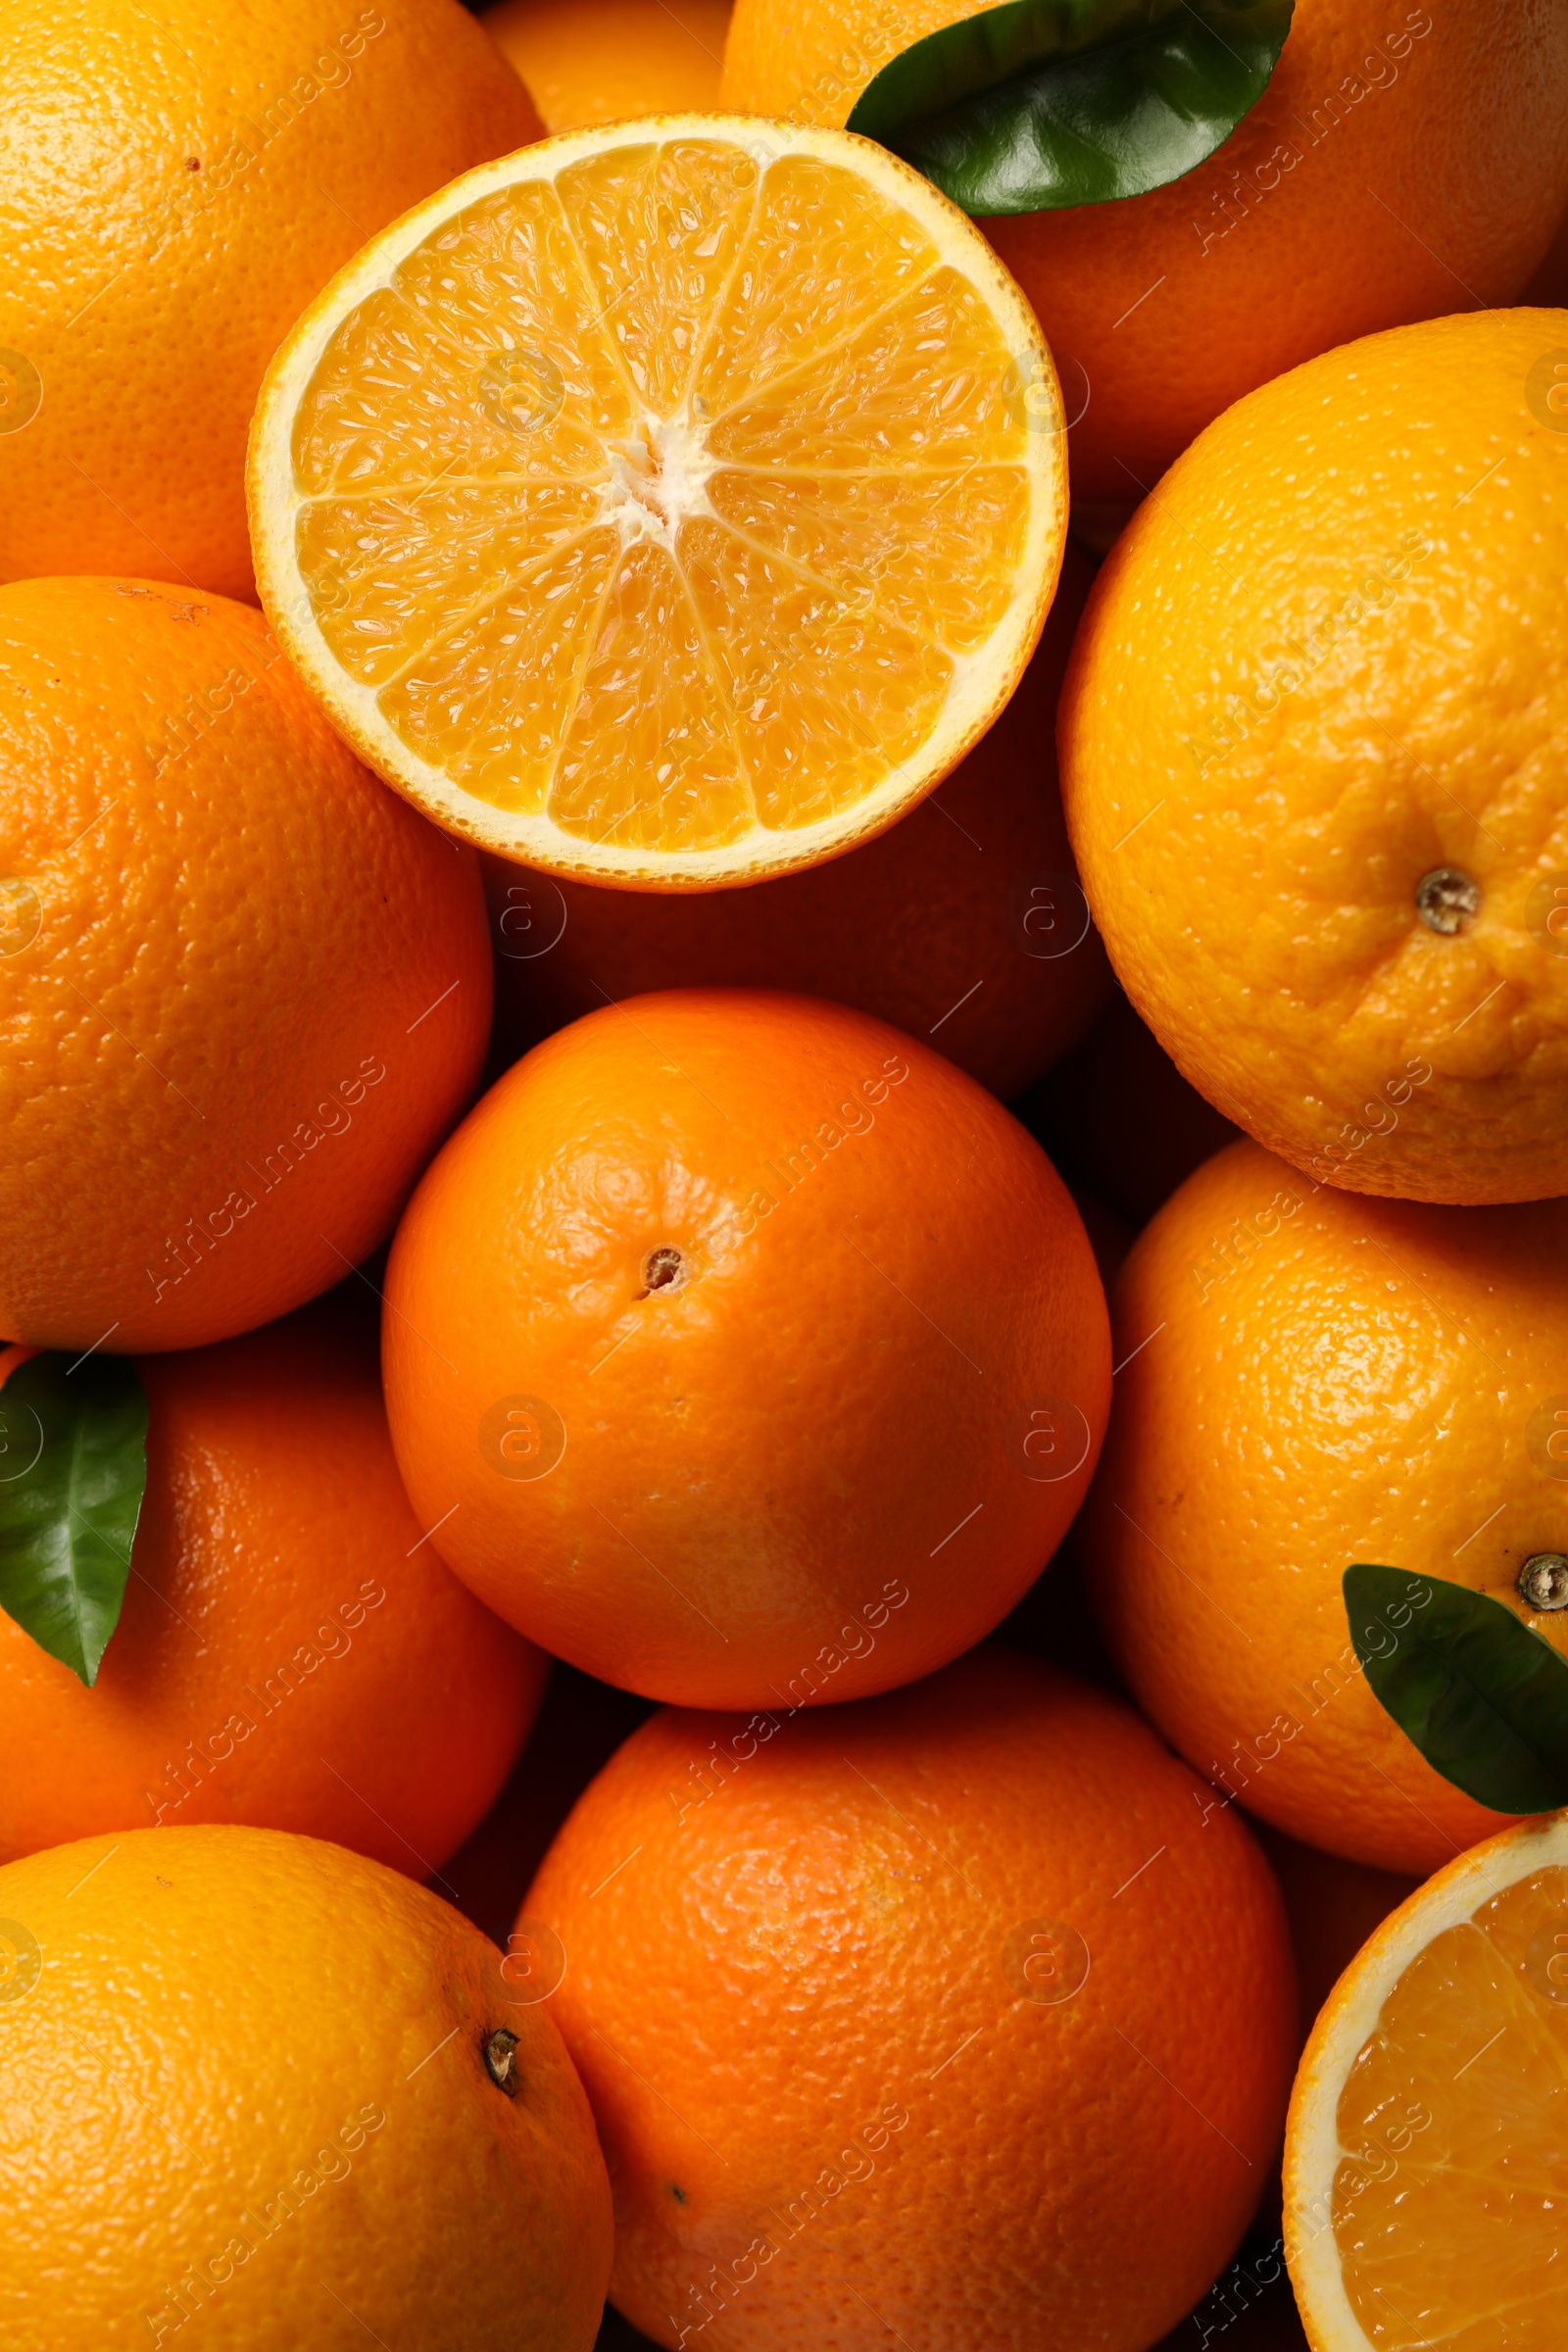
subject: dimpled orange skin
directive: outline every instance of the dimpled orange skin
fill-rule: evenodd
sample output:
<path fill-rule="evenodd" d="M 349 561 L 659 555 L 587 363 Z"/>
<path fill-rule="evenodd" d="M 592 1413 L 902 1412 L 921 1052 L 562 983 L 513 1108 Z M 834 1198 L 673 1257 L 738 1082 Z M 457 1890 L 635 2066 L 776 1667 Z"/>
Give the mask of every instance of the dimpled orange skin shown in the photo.
<path fill-rule="evenodd" d="M 182 2341 L 181 2328 L 228 2352 L 348 2352 L 370 2339 L 405 2341 L 415 2313 L 420 2352 L 590 2352 L 612 2253 L 609 2185 L 583 2090 L 547 2011 L 514 2000 L 495 1945 L 434 1894 L 375 1863 L 317 1840 L 252 1828 L 145 1829 L 60 1847 L 0 1868 L 10 1972 L 0 2014 L 0 2187 L 7 2215 L 6 2337 L 13 2352 L 111 2352 Z M 483 2047 L 498 2027 L 515 2035 L 514 2098 L 489 2079 Z M 19 1926 L 38 1949 L 38 1969 L 14 1963 Z"/>
<path fill-rule="evenodd" d="M 1208 1794 L 1128 1709 L 1057 1670 L 991 1646 L 916 1688 L 825 1714 L 755 1719 L 665 1711 L 636 1733 L 577 1802 L 522 1906 L 564 1946 L 565 1976 L 551 2005 L 592 2098 L 616 2201 L 615 2305 L 659 2345 L 675 2346 L 685 2325 L 723 2352 L 878 2352 L 897 2336 L 926 2352 L 1143 2352 L 1185 2313 L 1230 2255 L 1278 2140 L 1296 2044 L 1296 1987 L 1283 1908 L 1267 1866 L 1235 1815 L 1201 1813 Z M 1029 1943 L 1051 1922 L 1064 1922 L 1076 1944 Z"/>
<path fill-rule="evenodd" d="M 1394 0 L 1374 18 L 1363 0 L 1297 0 L 1290 32 L 1266 92 L 1215 155 L 1184 177 L 1142 196 L 981 222 L 1035 308 L 1063 376 L 1074 497 L 1131 506 L 1201 428 L 1242 395 L 1316 354 L 1388 325 L 1516 299 L 1545 250 L 1568 192 L 1568 148 L 1559 129 L 1568 98 L 1568 19 L 1552 0 L 1456 0 L 1431 10 Z M 907 0 L 890 17 L 884 0 L 736 0 L 720 93 L 725 106 L 842 124 L 862 88 L 891 57 L 939 27 L 980 12 L 986 0 Z"/>
<path fill-rule="evenodd" d="M 484 1609 L 420 1540 L 395 1468 L 382 1406 L 372 1333 L 328 1301 L 252 1335 L 190 1354 L 142 1358 L 136 1368 L 148 1400 L 148 1475 L 121 1617 L 90 1690 L 8 1617 L 0 1616 L 0 1860 L 106 1831 L 208 1821 L 250 1823 L 332 1839 L 420 1879 L 441 1866 L 488 1810 L 519 1750 L 540 1700 L 547 1661 Z M 23 1351 L 0 1357 L 0 1380 Z"/>
<path fill-rule="evenodd" d="M 335 1282 L 388 1234 L 409 1189 L 471 1090 L 486 1047 L 493 982 L 473 854 L 437 833 L 357 762 L 305 694 L 256 612 L 225 600 L 126 581 L 56 579 L 0 589 L 0 1337 L 45 1347 L 137 1352 L 201 1346 L 271 1319 Z"/>
<path fill-rule="evenodd" d="M 269 360 L 297 316 L 367 237 L 466 169 L 538 138 L 542 127 L 520 81 L 456 0 L 400 0 L 382 10 L 348 0 L 172 0 L 151 13 L 118 0 L 8 0 L 0 39 L 7 137 L 0 155 L 0 208 L 7 221 L 7 271 L 0 292 L 0 428 L 19 416 L 0 442 L 0 577 L 122 569 L 248 599 L 254 594 L 242 483 L 249 419 Z"/>
<path fill-rule="evenodd" d="M 1568 1614 L 1530 1611 L 1515 1589 L 1527 1557 L 1568 1550 L 1568 1202 L 1461 1211 L 1319 1190 L 1245 1140 L 1216 1155 L 1182 1186 L 1134 1246 L 1113 1294 L 1118 1374 L 1115 1419 L 1094 1490 L 1073 1539 L 1091 1598 L 1135 1699 L 1182 1755 L 1268 1821 L 1306 1843 L 1392 1871 L 1425 1874 L 1505 1823 L 1436 1773 L 1376 1699 L 1357 1666 L 1340 1580 L 1352 1561 L 1380 1563 L 1482 1590 L 1568 1654 Z"/>
<path fill-rule="evenodd" d="M 741 891 L 674 895 L 613 892 L 535 874 L 493 857 L 482 858 L 491 913 L 500 1017 L 522 1046 L 610 999 L 679 985 L 766 985 L 818 993 L 871 1013 L 930 1042 L 1005 1102 L 1018 1094 L 1075 1043 L 1110 994 L 1108 966 L 1076 883 L 1055 783 L 1052 726 L 1065 663 L 1094 571 L 1071 542 L 1041 644 L 1002 715 L 936 792 L 871 842 L 812 869 Z"/>
<path fill-rule="evenodd" d="M 1519 311 L 1408 326 L 1331 354 L 1251 395 L 1207 430 L 1135 517 L 1096 581 L 1057 719 L 1064 805 L 1084 883 L 1118 977 L 1184 1075 L 1227 1116 L 1314 1177 L 1361 1192 L 1464 1203 L 1541 1199 L 1568 1192 L 1568 808 L 1560 784 L 1568 727 L 1568 417 L 1554 414 L 1553 353 L 1568 350 L 1568 313 Z M 1445 934 L 1421 919 L 1417 890 L 1438 869 L 1453 869 L 1478 893 L 1473 918 Z"/>
<path fill-rule="evenodd" d="M 429 1168 L 398 1231 L 387 1272 L 382 1358 L 392 1438 L 415 1509 L 455 1569 L 494 1610 L 556 1654 L 603 1679 L 674 1703 L 747 1706 L 858 1697 L 935 1669 L 987 1633 L 1041 1571 L 1083 1496 L 1104 1423 L 1110 1379 L 1103 1294 L 1078 1212 L 1039 1147 L 974 1081 L 893 1028 L 818 999 L 718 990 L 672 992 L 603 1009 L 546 1041 L 492 1089 Z M 679 1255 L 667 1288 L 648 1285 L 657 1251 Z"/>

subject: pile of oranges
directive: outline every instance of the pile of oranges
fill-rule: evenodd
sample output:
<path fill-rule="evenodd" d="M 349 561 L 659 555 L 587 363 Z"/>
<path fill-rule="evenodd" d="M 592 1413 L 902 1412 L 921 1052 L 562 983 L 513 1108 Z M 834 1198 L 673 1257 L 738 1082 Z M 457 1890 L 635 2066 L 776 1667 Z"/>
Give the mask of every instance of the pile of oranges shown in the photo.
<path fill-rule="evenodd" d="M 0 26 L 0 2321 L 18 2352 L 137 2345 L 403 2352 L 1149 2352 L 1226 2335 L 1239 2352 L 1556 2352 L 1568 2057 L 1568 99 L 1561 0 L 1347 1 L 884 0 L 2 0 Z"/>

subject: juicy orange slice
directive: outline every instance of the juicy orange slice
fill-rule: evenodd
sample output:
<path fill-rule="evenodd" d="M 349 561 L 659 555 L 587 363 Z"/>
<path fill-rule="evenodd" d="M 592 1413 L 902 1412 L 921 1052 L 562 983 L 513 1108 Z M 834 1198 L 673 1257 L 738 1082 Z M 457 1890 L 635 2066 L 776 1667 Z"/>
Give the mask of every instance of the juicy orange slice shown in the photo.
<path fill-rule="evenodd" d="M 1003 708 L 1032 650 L 1055 584 L 1067 511 L 1057 380 L 1032 313 L 974 226 L 922 177 L 865 139 L 740 117 L 667 117 L 556 137 L 464 176 L 371 240 L 309 310 L 271 366 L 253 427 L 249 490 L 258 582 L 272 627 L 341 730 L 375 769 L 447 828 L 534 865 L 638 887 L 721 885 L 815 862 L 887 825 L 947 773 Z"/>
<path fill-rule="evenodd" d="M 1286 2157 L 1286 2253 L 1313 2352 L 1561 2352 L 1568 2334 L 1568 1814 L 1506 1832 L 1463 1855 L 1417 1890 L 1374 1935 L 1330 1995 L 1303 2055 L 1292 2103 Z"/>

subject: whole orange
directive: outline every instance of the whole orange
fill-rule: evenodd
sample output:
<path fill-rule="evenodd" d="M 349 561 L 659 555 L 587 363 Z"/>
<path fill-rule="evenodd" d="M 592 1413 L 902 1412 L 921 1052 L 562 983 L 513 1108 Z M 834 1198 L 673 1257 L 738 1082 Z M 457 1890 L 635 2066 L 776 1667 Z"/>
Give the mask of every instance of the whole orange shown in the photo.
<path fill-rule="evenodd" d="M 502 0 L 484 15 L 484 27 L 527 86 L 547 129 L 553 133 L 630 117 L 715 109 L 729 11 L 728 0 L 677 0 L 673 8 L 659 0 Z"/>
<path fill-rule="evenodd" d="M 1568 1550 L 1568 1201 L 1458 1211 L 1318 1189 L 1250 1142 L 1238 1142 L 1198 1171 L 1154 1218 L 1130 1252 L 1113 1292 L 1117 1403 L 1096 1486 L 1073 1537 L 1092 1598 L 1131 1692 L 1171 1743 L 1217 1787 L 1299 1840 L 1390 1871 L 1424 1874 L 1502 1824 L 1432 1768 L 1369 1690 L 1352 1644 L 1341 1578 L 1353 1561 L 1384 1564 L 1484 1591 L 1568 1653 L 1568 1612 L 1537 1605 L 1530 1563 Z"/>
<path fill-rule="evenodd" d="M 1568 18 L 1554 0 L 1452 0 L 1431 9 L 1395 0 L 1371 17 L 1363 0 L 1297 0 L 1283 53 L 1264 95 L 1206 163 L 1166 186 L 1134 198 L 986 220 L 987 232 L 1033 303 L 1062 372 L 1076 498 L 1134 504 L 1200 430 L 1243 394 L 1321 352 L 1382 327 L 1516 299 L 1546 247 L 1568 193 Z M 844 123 L 862 89 L 891 58 L 939 27 L 981 12 L 984 0 L 737 0 L 720 89 L 724 105 L 814 122 Z"/>
<path fill-rule="evenodd" d="M 1408 325 L 1328 354 L 1250 394 L 1201 434 L 1128 526 L 1098 576 L 1060 701 L 1062 796 L 1086 893 L 1126 994 L 1183 1072 L 1229 1118 L 1318 1180 L 1375 1194 L 1470 1204 L 1568 1194 L 1568 807 L 1559 780 L 1568 700 L 1568 312 L 1520 310 Z"/>
<path fill-rule="evenodd" d="M 931 2352 L 1142 2352 L 1187 2311 L 1228 2256 L 1259 2196 L 1281 2126 L 1295 2045 L 1296 1990 L 1283 1912 L 1272 1875 L 1235 1814 L 1202 1819 L 1202 1788 L 1127 1708 L 1058 1671 L 994 1646 L 964 1659 L 928 1683 L 823 1715 L 661 1713 L 633 1736 L 577 1802 L 526 1899 L 513 1949 L 561 1983 L 551 2005 L 592 2099 L 616 2201 L 612 2301 L 661 2346 L 697 2334 L 722 2352 L 877 2352 L 899 2340 Z"/>
<path fill-rule="evenodd" d="M 115 0 L 8 0 L 0 25 L 4 142 L 0 150 L 0 209 L 7 222 L 7 265 L 0 302 L 0 577 L 122 569 L 243 598 L 253 593 L 242 483 L 249 419 L 269 360 L 296 317 L 368 236 L 464 170 L 540 136 L 538 118 L 516 75 L 456 0 L 402 0 L 384 9 L 348 0 L 168 0 L 152 12 Z"/>
<path fill-rule="evenodd" d="M 410 1187 L 471 1090 L 487 1044 L 492 983 L 476 861 L 370 777 L 325 723 L 252 609 L 124 580 L 54 579 L 0 589 L 0 1336 L 37 1346 L 133 1352 L 199 1346 L 271 1319 L 336 1281 L 388 1234 Z"/>
<path fill-rule="evenodd" d="M 762 1706 L 858 1697 L 933 1670 L 990 1631 L 1041 1570 L 1085 1492 L 1103 1426 L 1110 1376 L 1102 1290 L 1078 1213 L 1043 1152 L 991 1096 L 936 1054 L 863 1014 L 805 997 L 715 989 L 642 997 L 591 1015 L 543 1043 L 494 1086 L 428 1169 L 398 1230 L 387 1271 L 383 1358 L 392 1440 L 416 1511 L 458 1573 L 510 1623 L 590 1674 L 678 1703 Z"/>
<path fill-rule="evenodd" d="M 482 1608 L 422 1539 L 393 1463 L 370 1328 L 329 1300 L 264 1330 L 205 1350 L 141 1358 L 136 1368 L 148 1399 L 147 1479 L 121 1617 L 91 1690 L 0 1613 L 0 1859 L 105 1832 L 171 1823 L 241 1822 L 326 1838 L 419 1878 L 438 1868 L 485 1813 L 505 1780 L 538 1705 L 546 1661 Z"/>
<path fill-rule="evenodd" d="M 768 986 L 823 995 L 867 1011 L 930 1042 L 1004 1101 L 1015 1095 L 1076 1042 L 1109 993 L 1109 972 L 1074 870 L 1054 780 L 1054 706 L 1093 570 L 1071 544 L 1042 642 L 1003 714 L 940 788 L 876 839 L 827 863 L 752 888 L 694 895 L 613 892 L 527 871 L 497 858 L 485 857 L 500 1016 L 518 1045 L 530 1045 L 567 1020 L 630 994 L 689 985 Z"/>
<path fill-rule="evenodd" d="M 229 2352 L 349 2352 L 362 2343 L 408 2344 L 413 2320 L 421 2352 L 590 2352 L 611 2261 L 612 2206 L 584 2090 L 546 2010 L 519 1997 L 494 1945 L 437 1896 L 374 1862 L 314 1839 L 260 1829 L 202 1827 L 121 1833 L 52 1849 L 0 1868 L 0 2188 L 6 2211 L 5 2321 L 11 2352 L 111 2352 L 205 2340 Z"/>

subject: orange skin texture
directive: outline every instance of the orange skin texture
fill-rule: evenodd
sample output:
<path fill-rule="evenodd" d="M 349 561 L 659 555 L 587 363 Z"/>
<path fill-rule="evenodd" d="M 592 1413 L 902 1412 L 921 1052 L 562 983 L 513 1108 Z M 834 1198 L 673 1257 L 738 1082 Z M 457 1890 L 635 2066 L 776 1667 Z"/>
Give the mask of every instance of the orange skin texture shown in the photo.
<path fill-rule="evenodd" d="M 1135 1244 L 1112 1296 L 1118 1363 L 1116 1411 L 1095 1488 L 1073 1538 L 1092 1602 L 1135 1699 L 1181 1754 L 1265 1819 L 1303 1842 L 1390 1871 L 1424 1875 L 1504 1824 L 1432 1769 L 1367 1688 L 1351 1643 L 1340 1580 L 1352 1561 L 1383 1563 L 1487 1592 L 1568 1655 L 1565 1614 L 1531 1612 L 1514 1589 L 1523 1562 L 1536 1552 L 1568 1550 L 1568 1442 L 1551 1413 L 1568 1390 L 1568 1202 L 1458 1210 L 1318 1190 L 1246 1140 L 1219 1153 L 1183 1186 Z"/>
<path fill-rule="evenodd" d="M 403 0 L 383 10 L 345 0 L 171 0 L 154 15 L 115 0 L 9 0 L 0 36 L 7 137 L 0 151 L 0 208 L 7 220 L 7 268 L 0 298 L 0 353 L 20 355 L 41 385 L 41 401 L 0 450 L 0 580 L 66 571 L 129 571 L 245 599 L 254 594 L 242 481 L 250 415 L 270 356 L 300 312 L 368 237 L 464 170 L 538 138 L 542 126 L 521 83 L 457 0 Z M 32 407 L 32 376 L 16 390 L 16 370 L 0 377 L 0 420 Z"/>
<path fill-rule="evenodd" d="M 1185 177 L 1140 197 L 987 220 L 981 224 L 1034 305 L 1062 373 L 1075 497 L 1134 504 L 1203 426 L 1240 397 L 1316 354 L 1383 327 L 1516 299 L 1544 252 L 1568 195 L 1568 147 L 1560 133 L 1568 97 L 1568 20 L 1552 0 L 1472 0 L 1428 10 L 1394 1 L 1375 19 L 1362 0 L 1298 0 L 1290 32 L 1265 94 L 1214 155 Z M 907 0 L 893 22 L 879 0 L 737 0 L 720 89 L 725 106 L 841 124 L 874 73 L 917 38 L 981 11 L 986 0 Z"/>
<path fill-rule="evenodd" d="M 1055 600 L 1037 653 L 996 723 L 936 791 L 873 841 L 814 868 L 747 889 L 687 895 L 612 892 L 484 858 L 501 1019 L 520 1047 L 611 1000 L 658 989 L 700 985 L 779 987 L 832 997 L 931 1042 L 1002 1100 L 1010 1100 L 1075 1043 L 1110 994 L 1109 968 L 1078 889 L 1055 782 L 1054 716 L 1068 653 L 1094 572 L 1087 559 L 1069 544 Z"/>
<path fill-rule="evenodd" d="M 565 1976 L 551 2005 L 592 2099 L 616 2202 L 615 2306 L 659 2345 L 676 2346 L 686 2326 L 720 2352 L 879 2352 L 896 2335 L 926 2352 L 1143 2352 L 1187 2311 L 1226 2260 L 1256 2201 L 1281 2127 L 1295 2047 L 1296 1988 L 1283 1909 L 1269 1869 L 1234 1813 L 1201 1814 L 1208 1795 L 1127 1708 L 1054 1668 L 988 1646 L 919 1687 L 824 1714 L 745 1719 L 666 1710 L 634 1734 L 576 1804 L 523 1904 L 564 1946 Z M 1088 1946 L 1088 1976 L 1065 2001 L 1028 1995 L 1018 1928 L 1048 1914 Z M 1125 2260 L 1127 2213 L 1138 2214 L 1137 2261 Z"/>
<path fill-rule="evenodd" d="M 503 0 L 484 15 L 483 27 L 527 86 L 550 134 L 642 115 L 716 110 L 724 41 L 729 16 L 728 0 L 676 0 L 673 9 L 661 0 Z"/>
<path fill-rule="evenodd" d="M 583 2089 L 548 2014 L 514 2000 L 494 1944 L 433 1893 L 374 1862 L 314 1839 L 249 1827 L 143 1828 L 53 1849 L 0 1868 L 0 1911 L 42 1948 L 30 1986 L 12 1968 L 0 2021 L 0 2187 L 7 2215 L 6 2320 L 12 2352 L 120 2352 L 174 2340 L 184 2318 L 225 2352 L 348 2352 L 370 2336 L 396 2343 L 416 2311 L 420 2352 L 591 2352 L 611 2259 L 610 2190 Z M 491 2080 L 483 2049 L 497 2027 L 516 2035 L 514 2098 Z"/>
<path fill-rule="evenodd" d="M 0 1624 L 0 1859 L 110 1831 L 212 1821 L 284 1829 L 333 1840 L 420 1879 L 439 1867 L 483 1817 L 505 1781 L 537 1710 L 547 1661 L 480 1606 L 424 1544 L 398 1478 L 382 1407 L 372 1336 L 328 1303 L 215 1348 L 137 1362 L 148 1402 L 147 1481 L 121 1618 L 90 1690 L 7 1616 Z"/>
<path fill-rule="evenodd" d="M 362 767 L 324 721 L 251 608 L 127 581 L 28 581 L 0 590 L 0 871 L 12 879 L 0 894 L 0 1335 L 35 1346 L 138 1352 L 202 1346 L 273 1318 L 338 1280 L 388 1234 L 414 1180 L 472 1091 L 486 1046 L 493 986 L 473 853 L 444 838 Z"/>
<path fill-rule="evenodd" d="M 1045 1155 L 993 1098 L 933 1053 L 865 1015 L 810 999 L 716 989 L 655 995 L 604 1009 L 546 1041 L 496 1084 L 430 1167 L 400 1226 L 387 1271 L 382 1359 L 393 1441 L 415 1509 L 454 1568 L 499 1615 L 585 1671 L 654 1697 L 728 1707 L 862 1696 L 942 1665 L 994 1627 L 1047 1562 L 1087 1487 L 1109 1400 L 1104 1299 L 1083 1224 Z M 662 1248 L 681 1253 L 680 1281 L 644 1294 L 649 1256 Z"/>
<path fill-rule="evenodd" d="M 1250 396 L 1202 434 L 1126 529 L 1096 582 L 1059 704 L 1062 797 L 1085 889 L 1123 988 L 1180 1069 L 1227 1117 L 1316 1179 L 1363 1192 L 1466 1204 L 1543 1199 L 1568 1192 L 1568 813 L 1559 777 L 1568 722 L 1568 417 L 1552 412 L 1563 388 L 1539 377 L 1568 346 L 1568 312 L 1520 311 L 1409 325 L 1328 355 Z M 1416 899 L 1423 877 L 1448 867 L 1475 885 L 1474 916 L 1446 935 L 1424 922 Z"/>

